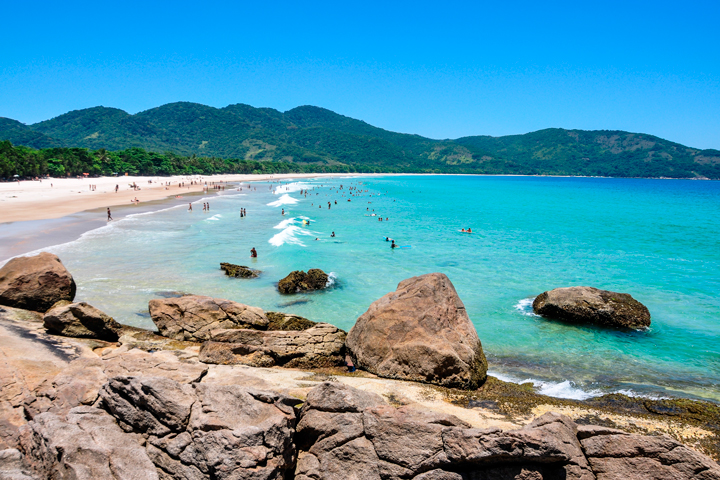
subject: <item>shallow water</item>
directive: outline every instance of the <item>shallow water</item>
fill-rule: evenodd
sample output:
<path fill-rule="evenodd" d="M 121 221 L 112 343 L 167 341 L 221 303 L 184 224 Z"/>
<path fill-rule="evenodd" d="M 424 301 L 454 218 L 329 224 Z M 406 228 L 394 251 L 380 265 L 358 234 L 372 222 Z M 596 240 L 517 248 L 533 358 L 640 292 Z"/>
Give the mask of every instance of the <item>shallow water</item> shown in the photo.
<path fill-rule="evenodd" d="M 168 292 L 187 292 L 226 298 L 272 310 L 291 312 L 348 329 L 373 301 L 395 288 L 398 282 L 410 276 L 439 271 L 449 275 L 477 328 L 493 373 L 514 380 L 534 379 L 543 392 L 577 399 L 610 391 L 657 395 L 677 394 L 720 400 L 720 183 L 693 181 L 530 177 L 396 176 L 392 177 L 323 179 L 284 185 L 261 183 L 204 198 L 211 203 L 211 212 L 203 213 L 201 199 L 190 214 L 185 205 L 127 217 L 85 234 L 79 240 L 47 249 L 58 254 L 79 283 L 78 299 L 90 302 L 123 323 L 152 328 L 146 302 Z M 543 290 L 570 285 L 588 285 L 632 294 L 651 309 L 652 325 L 648 331 L 622 331 L 567 325 L 532 315 L 531 299 Z M 277 293 L 276 282 L 294 269 L 320 268 L 331 273 L 335 283 L 328 291 L 286 297 Z M 260 278 L 251 280 L 226 278 L 219 269 L 219 262 L 232 262 L 264 271 Z M 384 236 L 394 238 L 403 248 L 391 250 Z M 369 191 L 348 198 L 350 185 Z M 257 247 L 259 258 L 249 259 L 250 247 Z M 246 218 L 238 216 L 241 206 L 249 210 Z M 462 227 L 472 227 L 473 234 L 460 233 Z M 299 189 L 314 188 L 306 197 Z M 390 219 L 381 223 L 373 213 Z"/>

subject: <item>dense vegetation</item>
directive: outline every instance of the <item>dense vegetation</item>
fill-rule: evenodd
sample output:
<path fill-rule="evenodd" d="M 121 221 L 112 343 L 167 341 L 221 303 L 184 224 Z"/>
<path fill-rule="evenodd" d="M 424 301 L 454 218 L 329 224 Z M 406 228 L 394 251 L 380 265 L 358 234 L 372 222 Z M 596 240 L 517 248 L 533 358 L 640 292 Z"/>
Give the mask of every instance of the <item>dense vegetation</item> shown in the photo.
<path fill-rule="evenodd" d="M 629 177 L 720 178 L 720 151 L 694 149 L 649 135 L 617 131 L 592 131 L 548 129 L 521 135 L 498 137 L 479 136 L 448 140 L 435 140 L 413 135 L 391 132 L 319 107 L 303 106 L 285 112 L 239 104 L 219 109 L 181 101 L 131 115 L 119 109 L 99 107 L 70 112 L 50 120 L 28 126 L 11 119 L 0 118 L 0 140 L 10 140 L 0 148 L 0 178 L 19 176 L 130 173 L 157 175 L 192 173 L 310 172 L 396 172 L 585 175 Z"/>

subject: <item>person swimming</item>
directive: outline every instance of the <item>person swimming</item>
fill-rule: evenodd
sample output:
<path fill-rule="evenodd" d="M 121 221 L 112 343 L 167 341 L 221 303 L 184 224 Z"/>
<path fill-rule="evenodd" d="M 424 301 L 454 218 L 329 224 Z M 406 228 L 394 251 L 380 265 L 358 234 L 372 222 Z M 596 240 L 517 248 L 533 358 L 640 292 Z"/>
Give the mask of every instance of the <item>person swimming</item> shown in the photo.
<path fill-rule="evenodd" d="M 396 245 L 394 240 L 392 240 L 391 247 L 392 249 L 397 248 L 397 245 Z"/>
<path fill-rule="evenodd" d="M 251 258 L 257 258 L 257 252 L 255 248 L 251 248 Z"/>
<path fill-rule="evenodd" d="M 335 237 L 336 236 L 334 230 L 331 234 L 331 237 Z"/>

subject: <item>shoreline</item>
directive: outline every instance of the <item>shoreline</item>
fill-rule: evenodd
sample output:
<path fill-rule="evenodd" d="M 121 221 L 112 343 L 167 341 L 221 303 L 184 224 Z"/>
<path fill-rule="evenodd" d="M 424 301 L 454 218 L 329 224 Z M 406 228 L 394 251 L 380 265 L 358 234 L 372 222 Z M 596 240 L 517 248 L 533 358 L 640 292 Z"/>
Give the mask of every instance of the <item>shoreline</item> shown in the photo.
<path fill-rule="evenodd" d="M 176 176 L 171 177 L 151 176 L 137 176 L 61 179 L 53 178 L 0 183 L 0 224 L 40 220 L 56 219 L 81 212 L 133 204 L 133 199 L 137 198 L 140 205 L 159 200 L 170 200 L 174 197 L 205 191 L 205 185 L 249 182 L 349 176 L 374 176 L 378 174 L 319 174 L 216 175 Z M 131 183 L 137 184 L 141 190 L 131 188 Z M 178 186 L 182 183 L 198 182 L 192 185 Z M 93 191 L 89 190 L 90 184 L 98 187 Z M 116 184 L 119 188 L 118 193 L 114 192 Z M 217 191 L 209 188 L 206 193 Z"/>

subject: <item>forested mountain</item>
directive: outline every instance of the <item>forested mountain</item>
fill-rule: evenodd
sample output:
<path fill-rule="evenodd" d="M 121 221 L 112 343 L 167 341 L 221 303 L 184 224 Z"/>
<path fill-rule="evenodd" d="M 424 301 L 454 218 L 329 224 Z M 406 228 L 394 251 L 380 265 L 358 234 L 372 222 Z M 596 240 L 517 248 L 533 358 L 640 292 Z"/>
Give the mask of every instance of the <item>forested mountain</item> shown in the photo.
<path fill-rule="evenodd" d="M 325 166 L 329 170 L 377 171 L 408 172 L 583 175 L 634 177 L 720 178 L 720 151 L 695 149 L 649 135 L 617 131 L 593 131 L 548 129 L 526 134 L 500 137 L 478 136 L 449 140 L 435 140 L 419 136 L 391 132 L 319 107 L 301 106 L 285 112 L 239 104 L 216 108 L 188 102 L 180 102 L 165 105 L 132 115 L 116 108 L 98 107 L 73 111 L 33 125 L 25 125 L 10 119 L 0 118 L 0 140 L 37 149 L 69 147 L 89 149 L 88 153 L 137 149 L 183 157 L 206 157 L 221 160 L 276 162 L 285 164 Z"/>

